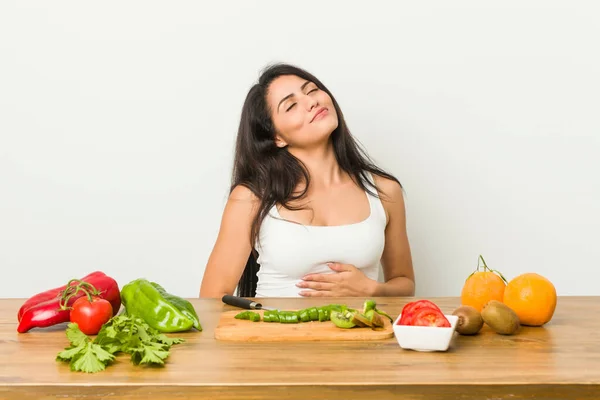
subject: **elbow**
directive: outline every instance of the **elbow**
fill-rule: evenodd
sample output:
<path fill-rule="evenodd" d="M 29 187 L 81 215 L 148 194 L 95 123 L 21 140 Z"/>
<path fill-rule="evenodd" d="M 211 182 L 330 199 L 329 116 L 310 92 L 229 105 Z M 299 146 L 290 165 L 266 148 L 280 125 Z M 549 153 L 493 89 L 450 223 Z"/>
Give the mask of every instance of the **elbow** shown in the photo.
<path fill-rule="evenodd" d="M 406 296 L 409 297 L 414 297 L 416 292 L 416 287 L 414 277 L 413 279 L 409 278 L 407 278 L 407 287 Z"/>
<path fill-rule="evenodd" d="M 233 295 L 233 290 L 228 290 L 218 285 L 210 285 L 205 282 L 203 282 L 200 289 L 199 294 L 199 298 L 209 298 L 222 299 L 223 296 L 227 294 L 229 295 Z"/>
<path fill-rule="evenodd" d="M 200 298 L 212 298 L 221 299 L 224 295 L 229 294 L 233 294 L 216 288 L 213 289 L 209 288 L 201 288 L 199 295 Z"/>

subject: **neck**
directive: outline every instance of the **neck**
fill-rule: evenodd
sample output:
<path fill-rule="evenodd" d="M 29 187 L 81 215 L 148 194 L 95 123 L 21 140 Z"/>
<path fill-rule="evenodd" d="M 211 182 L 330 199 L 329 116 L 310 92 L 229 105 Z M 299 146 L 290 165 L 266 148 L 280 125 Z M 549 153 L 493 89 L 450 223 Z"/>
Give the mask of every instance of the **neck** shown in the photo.
<path fill-rule="evenodd" d="M 330 142 L 325 146 L 309 150 L 299 151 L 293 152 L 293 155 L 303 162 L 309 173 L 311 181 L 310 191 L 322 188 L 326 188 L 340 184 L 344 182 L 347 175 L 340 167 L 336 159 L 332 143 Z"/>

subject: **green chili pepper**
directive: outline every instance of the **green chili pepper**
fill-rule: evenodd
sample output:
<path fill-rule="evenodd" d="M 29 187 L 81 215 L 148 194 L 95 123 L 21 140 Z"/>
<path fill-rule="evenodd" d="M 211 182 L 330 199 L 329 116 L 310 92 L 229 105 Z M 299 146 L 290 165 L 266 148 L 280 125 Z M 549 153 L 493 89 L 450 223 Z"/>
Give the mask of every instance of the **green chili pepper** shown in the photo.
<path fill-rule="evenodd" d="M 176 301 L 173 295 L 165 296 L 166 293 L 163 288 L 162 292 L 148 280 L 141 278 L 130 282 L 123 287 L 121 291 L 121 297 L 122 303 L 127 310 L 128 315 L 135 315 L 141 318 L 151 327 L 161 332 L 175 332 L 186 331 L 192 328 L 195 323 L 194 319 L 189 317 L 191 311 L 185 306 L 184 302 Z"/>

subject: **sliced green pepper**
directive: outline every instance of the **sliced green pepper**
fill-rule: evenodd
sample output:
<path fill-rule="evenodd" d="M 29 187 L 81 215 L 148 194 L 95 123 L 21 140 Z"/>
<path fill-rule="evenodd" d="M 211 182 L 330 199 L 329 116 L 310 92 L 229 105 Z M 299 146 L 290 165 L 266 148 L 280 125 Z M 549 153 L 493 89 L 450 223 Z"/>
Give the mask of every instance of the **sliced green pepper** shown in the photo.
<path fill-rule="evenodd" d="M 281 323 L 299 323 L 300 321 L 296 312 L 290 311 L 284 311 L 279 313 L 280 324 Z"/>
<path fill-rule="evenodd" d="M 249 311 L 244 311 L 235 315 L 234 319 L 242 319 L 246 320 L 249 319 Z"/>
<path fill-rule="evenodd" d="M 300 320 L 303 322 L 308 322 L 311 320 L 310 317 L 308 309 L 303 309 L 298 312 Z"/>
<path fill-rule="evenodd" d="M 327 321 L 329 318 L 328 311 L 322 308 L 318 308 L 318 321 L 320 322 Z"/>
<path fill-rule="evenodd" d="M 343 312 L 358 313 L 358 311 L 341 304 L 330 304 L 325 306 L 311 307 L 295 311 L 277 310 L 265 310 L 262 319 L 265 322 L 276 322 L 288 324 L 315 321 L 323 322 L 331 320 L 331 312 Z M 370 322 L 379 322 L 379 317 L 372 315 L 376 312 L 390 318 L 386 313 L 376 308 L 376 302 L 372 300 L 367 300 L 364 304 L 362 315 Z M 253 321 L 260 321 L 260 314 L 250 311 L 242 311 L 234 317 L 240 319 L 245 319 Z"/>
<path fill-rule="evenodd" d="M 259 322 L 261 319 L 260 314 L 255 312 L 250 312 L 249 319 L 250 320 L 254 322 Z"/>
<path fill-rule="evenodd" d="M 257 322 L 261 320 L 260 314 L 250 311 L 244 311 L 239 313 L 233 318 L 239 319 L 248 320 L 254 321 L 252 322 Z"/>
<path fill-rule="evenodd" d="M 272 322 L 271 319 L 271 315 L 270 317 L 269 311 L 265 311 L 263 314 L 263 322 Z"/>

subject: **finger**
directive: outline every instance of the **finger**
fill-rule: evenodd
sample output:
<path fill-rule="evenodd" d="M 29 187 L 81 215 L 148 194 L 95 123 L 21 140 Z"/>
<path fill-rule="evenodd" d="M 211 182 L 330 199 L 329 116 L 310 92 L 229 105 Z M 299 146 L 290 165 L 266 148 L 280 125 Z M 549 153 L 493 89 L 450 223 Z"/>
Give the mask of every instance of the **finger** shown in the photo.
<path fill-rule="evenodd" d="M 327 274 L 310 274 L 303 277 L 303 281 L 328 282 L 335 282 L 337 281 L 337 277 L 333 274 L 329 273 L 325 273 Z"/>
<path fill-rule="evenodd" d="M 332 292 L 326 291 L 310 291 L 304 290 L 299 292 L 300 295 L 304 297 L 330 297 L 333 295 Z"/>
<path fill-rule="evenodd" d="M 326 282 L 321 282 L 305 281 L 307 282 L 302 281 L 304 282 L 299 282 L 295 285 L 300 288 L 306 288 L 316 290 L 321 290 L 321 291 L 325 290 L 329 291 L 333 289 L 334 285 L 334 284 Z"/>
<path fill-rule="evenodd" d="M 335 263 L 327 263 L 328 267 L 334 271 L 339 272 L 351 271 L 355 268 L 354 266 L 349 264 Z"/>

